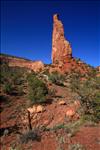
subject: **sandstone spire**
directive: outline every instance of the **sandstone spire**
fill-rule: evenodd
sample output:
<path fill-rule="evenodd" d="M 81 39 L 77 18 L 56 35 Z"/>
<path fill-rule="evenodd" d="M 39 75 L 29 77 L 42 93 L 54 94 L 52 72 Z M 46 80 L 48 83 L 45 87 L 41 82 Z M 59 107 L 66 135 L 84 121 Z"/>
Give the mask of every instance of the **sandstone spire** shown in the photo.
<path fill-rule="evenodd" d="M 52 63 L 56 64 L 57 63 L 64 62 L 62 61 L 68 58 L 72 58 L 72 50 L 69 42 L 65 39 L 64 34 L 64 30 L 62 22 L 60 21 L 57 14 L 56 13 L 53 17 L 53 27 L 52 42 Z"/>

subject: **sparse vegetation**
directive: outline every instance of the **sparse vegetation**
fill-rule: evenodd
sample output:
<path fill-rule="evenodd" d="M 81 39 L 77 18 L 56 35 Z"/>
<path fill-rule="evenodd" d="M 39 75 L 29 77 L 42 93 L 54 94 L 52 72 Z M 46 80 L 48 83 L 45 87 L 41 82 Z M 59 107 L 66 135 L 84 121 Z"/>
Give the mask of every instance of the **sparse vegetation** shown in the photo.
<path fill-rule="evenodd" d="M 49 76 L 49 80 L 53 83 L 57 85 L 63 86 L 64 84 L 63 83 L 65 79 L 64 75 L 61 74 L 57 72 L 52 72 Z"/>
<path fill-rule="evenodd" d="M 100 112 L 99 114 L 100 110 L 100 93 L 99 95 L 100 87 L 100 78 L 97 77 L 93 78 L 88 77 L 85 81 L 81 81 L 80 79 L 81 78 L 77 76 L 73 78 L 72 78 L 70 83 L 70 87 L 72 91 L 73 92 L 77 93 L 79 95 L 81 104 L 84 111 L 84 115 L 88 115 L 89 116 L 88 118 L 92 119 L 94 121 L 100 121 Z"/>
<path fill-rule="evenodd" d="M 75 59 L 77 63 L 82 60 L 79 59 L 81 58 L 75 58 Z"/>
<path fill-rule="evenodd" d="M 41 103 L 46 102 L 46 95 L 48 94 L 48 90 L 45 84 L 42 80 L 38 79 L 35 74 L 29 74 L 27 78 L 28 79 L 29 91 L 29 98 L 32 102 L 33 104 L 36 103 Z"/>
<path fill-rule="evenodd" d="M 13 90 L 13 86 L 9 83 L 5 83 L 3 86 L 3 89 L 4 93 L 11 94 Z"/>
<path fill-rule="evenodd" d="M 64 150 L 63 146 L 66 142 L 64 136 L 58 135 L 57 138 L 58 143 L 58 147 L 57 150 Z"/>
<path fill-rule="evenodd" d="M 91 71 L 88 72 L 89 79 L 90 78 L 95 78 L 98 72 L 97 71 L 95 68 L 91 67 Z"/>
<path fill-rule="evenodd" d="M 26 143 L 30 141 L 30 140 L 33 141 L 35 140 L 38 141 L 40 140 L 40 136 L 36 129 L 32 130 L 31 130 L 27 132 L 22 135 L 21 135 L 20 139 L 22 143 Z"/>
<path fill-rule="evenodd" d="M 73 144 L 69 145 L 69 150 L 86 150 L 86 148 L 82 145 L 78 143 L 77 144 Z"/>
<path fill-rule="evenodd" d="M 56 91 L 57 90 L 53 88 L 48 90 L 48 95 L 53 96 L 51 97 L 55 96 Z"/>
<path fill-rule="evenodd" d="M 74 136 L 77 132 L 79 128 L 85 121 L 82 117 L 81 119 L 75 122 L 70 122 L 66 124 L 59 124 L 51 128 L 47 128 L 44 130 L 50 131 L 54 131 L 55 132 L 61 129 L 65 129 L 64 130 L 67 134 L 70 138 L 71 137 Z"/>
<path fill-rule="evenodd" d="M 72 91 L 73 92 L 77 92 L 80 88 L 80 74 L 75 73 L 71 75 L 70 78 L 70 87 Z"/>
<path fill-rule="evenodd" d="M 1 87 L 4 92 L 4 93 L 9 94 L 16 93 L 20 95 L 23 93 L 23 88 L 22 86 L 24 85 L 26 78 L 26 73 L 27 75 L 26 69 L 17 67 L 9 67 L 8 62 L 6 61 L 2 61 L 0 64 L 0 68 L 1 70 L 0 75 L 0 79 Z"/>

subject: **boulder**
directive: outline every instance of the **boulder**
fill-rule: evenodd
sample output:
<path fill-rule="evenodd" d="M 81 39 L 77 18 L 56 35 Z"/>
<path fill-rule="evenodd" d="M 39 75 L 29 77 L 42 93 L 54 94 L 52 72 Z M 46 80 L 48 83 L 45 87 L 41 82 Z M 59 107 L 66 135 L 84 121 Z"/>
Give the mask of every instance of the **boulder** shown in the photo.
<path fill-rule="evenodd" d="M 36 112 L 39 113 L 43 112 L 44 111 L 45 111 L 44 107 L 42 105 L 38 105 L 37 108 Z"/>
<path fill-rule="evenodd" d="M 73 117 L 76 113 L 75 109 L 71 108 L 68 108 L 66 112 L 66 116 L 70 118 L 71 117 Z"/>
<path fill-rule="evenodd" d="M 31 113 L 29 114 L 32 114 L 36 112 L 36 107 L 31 108 L 30 106 L 27 110 Z"/>
<path fill-rule="evenodd" d="M 70 117 L 68 118 L 73 118 L 73 117 L 77 119 L 79 118 L 79 114 L 77 112 L 78 108 L 79 110 L 80 104 L 79 100 L 75 100 L 77 101 L 73 101 L 75 102 L 69 106 L 66 111 L 66 116 Z"/>
<path fill-rule="evenodd" d="M 40 113 L 46 110 L 45 109 L 42 105 L 35 105 L 32 107 L 30 107 L 27 109 L 31 114 L 36 113 Z"/>

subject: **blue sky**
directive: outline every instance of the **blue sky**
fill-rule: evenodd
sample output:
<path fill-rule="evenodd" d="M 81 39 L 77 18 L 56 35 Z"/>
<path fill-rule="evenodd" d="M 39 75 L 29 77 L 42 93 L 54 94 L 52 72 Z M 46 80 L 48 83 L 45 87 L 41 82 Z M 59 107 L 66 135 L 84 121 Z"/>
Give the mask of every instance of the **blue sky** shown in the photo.
<path fill-rule="evenodd" d="M 13 55 L 27 58 L 33 60 L 41 60 L 45 63 L 51 63 L 52 38 L 52 30 L 53 24 L 52 20 L 53 14 L 58 13 L 60 19 L 63 23 L 65 32 L 65 36 L 70 42 L 72 46 L 73 56 L 76 57 L 80 58 L 87 63 L 93 65 L 91 66 L 96 66 L 100 65 L 100 11 L 99 6 L 100 8 L 100 2 L 96 0 L 89 1 L 69 0 L 71 1 L 61 0 L 44 0 L 38 1 L 40 0 L 34 1 L 9 1 L 3 0 L 1 3 L 1 52 L 4 53 Z"/>

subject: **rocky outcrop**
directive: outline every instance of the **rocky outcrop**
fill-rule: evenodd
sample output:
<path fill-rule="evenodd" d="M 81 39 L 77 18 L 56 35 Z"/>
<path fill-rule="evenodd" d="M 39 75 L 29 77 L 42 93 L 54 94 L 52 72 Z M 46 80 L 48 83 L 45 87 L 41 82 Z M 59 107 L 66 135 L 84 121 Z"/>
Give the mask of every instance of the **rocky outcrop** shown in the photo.
<path fill-rule="evenodd" d="M 45 111 L 45 108 L 41 105 L 34 105 L 31 109 L 31 107 L 27 109 L 31 114 L 36 113 L 40 113 Z"/>
<path fill-rule="evenodd" d="M 44 69 L 44 65 L 42 61 L 35 61 L 34 63 L 33 61 L 31 65 L 30 63 L 30 67 L 33 71 L 38 72 L 43 70 Z"/>
<path fill-rule="evenodd" d="M 97 67 L 98 72 L 100 72 L 100 66 Z"/>
<path fill-rule="evenodd" d="M 29 69 L 35 71 L 33 72 L 38 72 L 43 70 L 44 69 L 44 65 L 42 61 L 31 61 L 20 58 L 7 56 L 0 55 L 0 60 L 3 61 L 7 61 L 10 67 L 21 67 Z"/>
<path fill-rule="evenodd" d="M 90 68 L 91 67 L 88 67 L 85 63 L 80 60 L 81 61 L 77 61 L 73 56 L 72 58 L 72 49 L 70 44 L 68 40 L 65 39 L 64 32 L 64 28 L 62 23 L 59 19 L 59 17 L 56 13 L 53 17 L 53 25 L 52 42 L 52 64 L 50 70 L 49 68 L 50 72 L 52 72 L 57 71 L 61 73 L 73 72 L 73 71 L 82 73 L 83 74 L 89 72 Z"/>
<path fill-rule="evenodd" d="M 64 32 L 64 28 L 62 23 L 59 19 L 57 14 L 56 13 L 53 17 L 53 28 L 52 43 L 52 62 L 53 64 L 57 64 L 62 62 L 68 58 L 72 58 L 72 49 L 70 43 L 65 39 Z"/>

